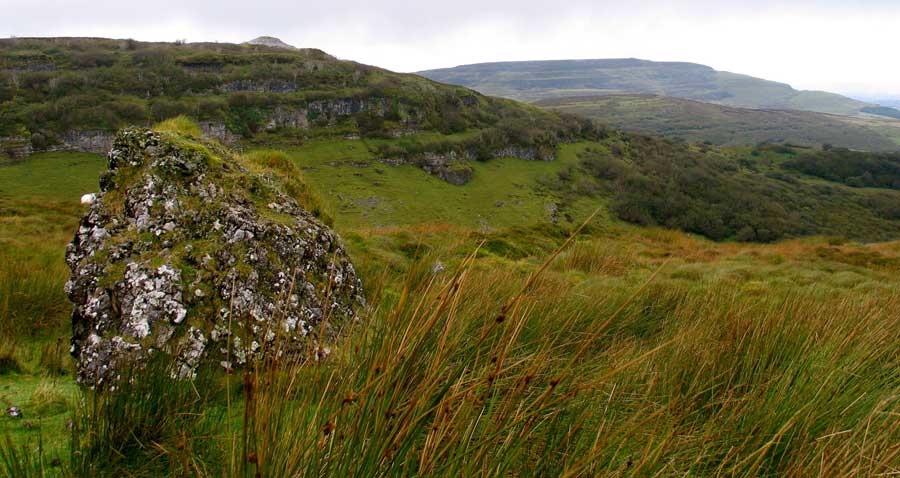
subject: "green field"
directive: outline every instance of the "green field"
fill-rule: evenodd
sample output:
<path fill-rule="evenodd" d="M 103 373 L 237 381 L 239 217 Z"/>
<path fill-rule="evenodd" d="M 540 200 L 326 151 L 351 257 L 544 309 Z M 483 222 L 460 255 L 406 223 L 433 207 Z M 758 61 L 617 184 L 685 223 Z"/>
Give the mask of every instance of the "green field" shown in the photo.
<path fill-rule="evenodd" d="M 12 420 L 5 417 L 0 421 L 0 435 L 11 436 L 14 440 L 35 443 L 40 435 L 44 446 L 58 459 L 61 449 L 67 445 L 71 434 L 66 425 L 77 397 L 74 383 L 69 373 L 68 342 L 69 327 L 66 319 L 71 308 L 61 288 L 68 276 L 69 271 L 63 260 L 65 246 L 72 237 L 83 209 L 79 202 L 81 195 L 96 190 L 99 173 L 105 168 L 105 160 L 98 155 L 70 153 L 52 153 L 40 155 L 12 165 L 0 165 L 0 254 L 3 258 L 0 269 L 0 408 L 19 406 L 24 412 L 24 420 Z"/>
<path fill-rule="evenodd" d="M 7 200 L 35 197 L 69 203 L 73 201 L 78 202 L 82 194 L 98 190 L 97 183 L 100 172 L 106 169 L 106 161 L 101 155 L 76 153 L 44 153 L 33 156 L 26 161 L 8 164 L 0 164 L 0 198 Z"/>
<path fill-rule="evenodd" d="M 576 151 L 585 145 L 567 145 L 562 148 L 557 162 L 525 161 L 509 158 L 472 163 L 475 173 L 471 182 L 463 186 L 452 185 L 411 165 L 391 166 L 379 162 L 368 147 L 373 143 L 354 140 L 319 140 L 300 148 L 286 150 L 303 172 L 309 183 L 315 187 L 341 227 L 380 227 L 429 223 L 445 223 L 488 230 L 513 226 L 537 224 L 549 220 L 548 209 L 560 201 L 559 195 L 542 187 L 538 181 L 543 178 L 555 178 L 558 172 L 577 166 Z M 597 206 L 583 201 L 572 209 L 569 222 L 584 220 Z"/>

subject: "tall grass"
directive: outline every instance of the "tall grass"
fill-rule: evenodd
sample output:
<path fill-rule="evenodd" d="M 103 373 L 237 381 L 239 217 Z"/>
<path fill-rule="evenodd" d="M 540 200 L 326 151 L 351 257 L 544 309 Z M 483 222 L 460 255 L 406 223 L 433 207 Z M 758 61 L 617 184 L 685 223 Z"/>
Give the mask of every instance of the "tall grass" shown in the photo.
<path fill-rule="evenodd" d="M 60 286 L 68 275 L 68 269 L 58 253 L 46 253 L 40 251 L 30 257 L 24 257 L 13 255 L 4 258 L 5 263 L 0 268 L 0 317 L 4 317 L 0 325 L 0 334 L 6 337 L 23 336 L 31 336 L 47 330 L 56 330 L 59 324 L 56 318 L 69 312 L 70 306 Z"/>
<path fill-rule="evenodd" d="M 735 285 L 776 273 L 802 284 L 803 275 L 789 276 L 790 259 L 819 254 L 820 245 L 710 246 L 683 240 L 663 255 L 654 241 L 672 242 L 664 234 L 610 244 L 606 238 L 581 239 L 545 264 L 509 260 L 479 251 L 458 255 L 468 242 L 440 228 L 415 232 L 425 238 L 419 245 L 404 231 L 389 237 L 366 236 L 361 257 L 378 257 L 381 265 L 415 256 L 408 266 L 382 273 L 363 268 L 378 308 L 341 339 L 294 358 L 260 360 L 237 375 L 201 374 L 200 382 L 171 382 L 164 366 L 150 366 L 113 393 L 88 394 L 76 414 L 70 461 L 39 476 L 203 476 L 215 477 L 392 476 L 792 476 L 889 476 L 900 471 L 900 292 L 890 278 L 892 252 L 872 268 L 872 278 L 886 277 L 882 288 L 862 284 L 850 289 L 824 280 L 791 288 L 773 280 L 763 292 Z M 29 464 L 7 444 L 0 447 L 10 477 Z M 830 251 L 853 263 L 862 253 L 855 245 Z M 860 269 L 830 261 L 821 267 L 837 272 Z M 434 262 L 446 261 L 450 271 L 434 272 Z M 742 270 L 749 256 L 755 270 Z M 686 276 L 686 267 L 704 266 Z M 679 247 L 692 258 L 685 264 Z"/>
<path fill-rule="evenodd" d="M 56 339 L 68 335 L 68 322 L 71 308 L 62 287 L 70 273 L 63 259 L 66 242 L 71 239 L 71 231 L 76 227 L 78 206 L 75 197 L 75 204 L 29 198 L 8 199 L 0 196 L 0 371 L 20 371 L 47 366 L 47 370 L 59 373 L 67 369 L 67 346 L 58 347 Z"/>

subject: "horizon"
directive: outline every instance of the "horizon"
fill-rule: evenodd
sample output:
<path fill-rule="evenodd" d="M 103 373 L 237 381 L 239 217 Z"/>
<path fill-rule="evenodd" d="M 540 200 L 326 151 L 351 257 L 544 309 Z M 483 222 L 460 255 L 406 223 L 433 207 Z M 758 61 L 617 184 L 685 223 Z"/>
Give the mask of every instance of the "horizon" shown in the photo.
<path fill-rule="evenodd" d="M 449 69 L 474 65 L 485 64 L 566 61 L 624 60 L 638 60 L 659 63 L 687 63 L 710 67 L 718 71 L 745 75 L 768 81 L 786 84 L 798 90 L 811 91 L 817 91 L 841 94 L 856 100 L 870 102 L 878 100 L 900 102 L 900 93 L 872 93 L 853 91 L 836 91 L 817 89 L 807 89 L 799 88 L 793 84 L 770 78 L 759 77 L 739 71 L 732 71 L 720 69 L 714 66 L 689 60 L 643 58 L 632 56 L 628 57 L 556 58 L 545 58 L 514 60 L 500 60 L 471 63 L 463 63 L 427 69 L 406 71 L 394 70 L 380 65 L 363 62 L 353 58 L 346 58 L 336 55 L 332 55 L 341 60 L 353 61 L 383 68 L 400 73 L 416 74 L 431 70 Z M 5 39 L 90 38 L 117 40 L 133 40 L 148 43 L 173 43 L 182 39 L 172 40 L 157 39 L 149 40 L 137 38 L 77 36 L 10 36 Z M 184 39 L 189 44 L 195 43 L 200 44 L 242 44 L 261 37 L 268 37 L 284 41 L 280 36 L 264 34 L 243 41 L 227 42 Z M 297 46 L 285 41 L 290 46 L 300 49 L 306 48 L 319 49 L 328 54 L 333 52 L 312 46 Z"/>
<path fill-rule="evenodd" d="M 162 0 L 153 15 L 137 16 L 125 5 L 107 0 L 92 1 L 78 0 L 60 6 L 44 0 L 0 0 L 0 7 L 15 13 L 0 20 L 0 32 L 12 37 L 85 37 L 130 38 L 142 41 L 172 41 L 242 43 L 258 36 L 273 36 L 299 48 L 318 48 L 338 57 L 401 72 L 413 72 L 471 64 L 496 62 L 627 58 L 695 63 L 726 71 L 788 84 L 799 90 L 828 91 L 854 97 L 885 98 L 900 97 L 900 66 L 885 60 L 878 46 L 891 44 L 893 27 L 900 22 L 900 6 L 886 0 L 864 0 L 848 7 L 834 0 L 800 0 L 787 7 L 773 0 L 714 2 L 710 0 L 686 0 L 672 6 L 660 0 L 650 0 L 634 5 L 576 0 L 560 6 L 541 0 L 479 2 L 464 0 L 451 6 L 434 2 L 407 3 L 396 0 L 337 0 L 329 5 L 284 5 L 272 0 L 260 0 L 252 11 L 233 13 L 230 2 Z"/>

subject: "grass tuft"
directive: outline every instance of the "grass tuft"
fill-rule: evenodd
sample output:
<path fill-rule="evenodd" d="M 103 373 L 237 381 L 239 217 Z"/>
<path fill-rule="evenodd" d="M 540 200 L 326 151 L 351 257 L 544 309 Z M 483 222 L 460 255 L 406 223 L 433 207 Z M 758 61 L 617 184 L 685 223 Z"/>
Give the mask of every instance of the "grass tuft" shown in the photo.
<path fill-rule="evenodd" d="M 185 115 L 181 115 L 173 118 L 167 119 L 154 125 L 152 129 L 158 132 L 177 134 L 193 138 L 200 138 L 203 136 L 202 131 L 197 123 L 192 119 Z"/>
<path fill-rule="evenodd" d="M 65 412 L 70 408 L 70 403 L 68 398 L 66 389 L 51 381 L 45 381 L 40 384 L 32 393 L 29 399 L 25 404 L 25 408 L 32 414 L 36 416 L 49 416 Z"/>

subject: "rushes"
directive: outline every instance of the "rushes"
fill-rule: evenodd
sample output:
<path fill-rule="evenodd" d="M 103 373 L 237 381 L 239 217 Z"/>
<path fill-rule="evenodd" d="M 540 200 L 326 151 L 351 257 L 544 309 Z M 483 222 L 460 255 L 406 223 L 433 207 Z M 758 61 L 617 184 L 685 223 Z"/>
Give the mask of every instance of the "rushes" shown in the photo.
<path fill-rule="evenodd" d="M 369 234 L 359 255 L 392 257 L 389 270 L 367 269 L 374 310 L 336 342 L 316 344 L 300 357 L 258 360 L 236 377 L 209 370 L 195 382 L 172 384 L 164 370 L 151 365 L 135 382 L 112 394 L 86 396 L 76 415 L 70 466 L 52 469 L 64 476 L 180 476 L 229 477 L 412 476 L 611 476 L 887 476 L 900 470 L 900 298 L 895 279 L 872 268 L 866 278 L 884 277 L 880 286 L 844 289 L 823 280 L 807 284 L 799 270 L 845 270 L 841 262 L 803 263 L 821 246 L 815 243 L 768 246 L 711 245 L 685 238 L 664 251 L 650 234 L 636 239 L 583 237 L 545 263 L 509 260 L 469 247 L 471 243 L 443 230 L 418 230 L 419 244 L 404 231 Z M 743 281 L 758 281 L 764 293 L 749 293 L 730 271 L 745 266 L 749 256 L 756 262 Z M 9 445 L 0 447 L 7 461 L 23 467 L 23 455 Z M 683 280 L 684 263 L 696 265 L 696 279 Z M 845 246 L 847 258 L 858 257 L 858 246 Z M 440 259 L 449 269 L 438 273 L 432 266 Z M 762 282 L 764 275 L 779 275 L 779 281 Z M 763 260 L 775 252 L 782 260 Z M 332 352 L 321 361 L 325 346 Z"/>
<path fill-rule="evenodd" d="M 897 293 L 868 297 L 822 297 L 779 291 L 752 301 L 726 284 L 690 289 L 650 286 L 641 290 L 574 293 L 563 278 L 548 271 L 530 281 L 507 269 L 477 267 L 476 253 L 465 258 L 454 276 L 418 275 L 404 286 L 395 307 L 374 312 L 369 322 L 338 344 L 333 361 L 286 364 L 281 376 L 271 372 L 256 397 L 255 440 L 247 472 L 268 476 L 665 476 L 693 473 L 704 476 L 796 476 L 873 475 L 897 469 L 899 355 L 900 319 L 890 312 L 900 306 Z"/>

